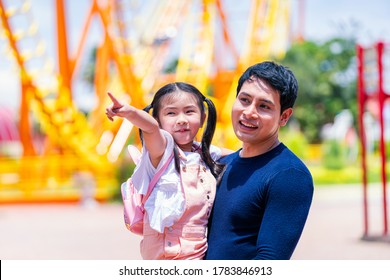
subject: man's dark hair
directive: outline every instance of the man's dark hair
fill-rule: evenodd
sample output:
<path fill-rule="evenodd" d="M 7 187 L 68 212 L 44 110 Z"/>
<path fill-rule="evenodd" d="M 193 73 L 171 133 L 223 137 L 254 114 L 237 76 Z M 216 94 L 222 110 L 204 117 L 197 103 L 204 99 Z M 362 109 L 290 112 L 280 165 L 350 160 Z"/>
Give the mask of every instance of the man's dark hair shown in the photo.
<path fill-rule="evenodd" d="M 266 82 L 273 88 L 278 91 L 280 96 L 281 114 L 285 109 L 293 107 L 298 94 L 298 83 L 292 71 L 289 69 L 283 66 L 270 61 L 266 61 L 254 65 L 249 67 L 241 76 L 238 83 L 236 97 L 241 89 L 245 81 L 249 80 L 253 80 L 256 78 L 262 80 Z"/>

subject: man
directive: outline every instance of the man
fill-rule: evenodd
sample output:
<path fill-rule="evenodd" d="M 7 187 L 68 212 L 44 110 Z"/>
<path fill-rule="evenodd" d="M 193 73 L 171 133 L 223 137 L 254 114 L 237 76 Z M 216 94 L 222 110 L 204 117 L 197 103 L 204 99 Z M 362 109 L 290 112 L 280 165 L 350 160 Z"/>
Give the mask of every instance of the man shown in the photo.
<path fill-rule="evenodd" d="M 209 235 L 208 239 L 209 245 L 206 259 L 290 259 L 302 233 L 311 204 L 314 188 L 311 174 L 303 162 L 278 140 L 280 126 L 285 126 L 293 112 L 292 108 L 297 97 L 298 83 L 294 75 L 289 69 L 272 62 L 262 62 L 248 68 L 242 75 L 238 83 L 236 99 L 232 108 L 232 123 L 235 134 L 242 142 L 242 148 L 236 152 L 222 159 L 222 163 L 226 163 L 226 169 L 217 188 L 217 192 L 213 210 L 210 220 Z"/>

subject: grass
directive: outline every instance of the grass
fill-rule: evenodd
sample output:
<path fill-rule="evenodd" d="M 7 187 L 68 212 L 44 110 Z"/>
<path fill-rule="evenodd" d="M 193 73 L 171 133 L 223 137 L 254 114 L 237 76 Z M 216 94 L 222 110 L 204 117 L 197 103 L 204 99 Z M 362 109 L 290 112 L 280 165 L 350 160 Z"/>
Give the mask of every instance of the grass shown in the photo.
<path fill-rule="evenodd" d="M 354 184 L 363 182 L 363 173 L 361 165 L 361 161 L 360 159 L 353 163 L 345 164 L 342 168 L 338 169 L 331 169 L 327 168 L 322 164 L 318 162 L 313 162 L 307 161 L 306 163 L 309 169 L 312 174 L 315 185 L 347 184 Z M 368 183 L 374 183 L 382 181 L 382 171 L 381 162 L 379 156 L 373 156 L 368 159 L 366 164 L 367 168 L 367 179 Z M 390 178 L 390 162 L 386 162 L 386 174 L 387 178 Z"/>

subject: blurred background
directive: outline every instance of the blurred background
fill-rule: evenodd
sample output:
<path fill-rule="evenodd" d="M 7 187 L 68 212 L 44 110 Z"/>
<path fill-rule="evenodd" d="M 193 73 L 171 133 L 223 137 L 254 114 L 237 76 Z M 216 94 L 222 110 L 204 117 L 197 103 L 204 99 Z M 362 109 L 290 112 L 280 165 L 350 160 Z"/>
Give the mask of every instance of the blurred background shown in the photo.
<path fill-rule="evenodd" d="M 86 232 L 94 234 L 107 226 L 108 220 L 115 216 L 114 244 L 106 244 L 111 248 L 129 237 L 122 224 L 119 184 L 129 177 L 134 167 L 125 149 L 128 144 L 140 145 L 138 131 L 128 122 L 117 119 L 111 123 L 105 116 L 105 107 L 110 103 L 105 92 L 110 91 L 140 109 L 149 104 L 155 91 L 163 85 L 173 81 L 184 81 L 192 83 L 213 100 L 218 110 L 218 124 L 213 144 L 237 150 L 240 146 L 231 128 L 230 114 L 239 75 L 250 65 L 265 60 L 274 60 L 287 66 L 296 74 L 300 86 L 293 116 L 281 132 L 281 140 L 305 162 L 312 173 L 316 189 L 313 212 L 319 211 L 317 205 L 324 199 L 331 204 L 341 197 L 355 200 L 348 212 L 336 211 L 333 216 L 356 221 L 352 236 L 367 241 L 389 241 L 387 219 L 387 188 L 390 118 L 387 96 L 390 92 L 390 2 L 383 0 L 364 1 L 274 0 L 162 0 L 103 0 L 35 0 L 0 0 L 0 230 L 4 235 L 2 246 L 14 244 L 1 258 L 92 258 L 97 255 L 49 253 L 36 244 L 29 253 L 18 251 L 16 243 L 23 239 L 23 249 L 33 244 L 23 237 L 13 235 L 17 228 L 21 231 L 27 226 L 38 236 L 60 235 L 61 215 L 73 215 L 65 224 L 81 230 L 94 216 L 97 221 L 82 233 L 72 235 L 73 241 L 79 238 L 81 244 L 87 239 Z M 353 256 L 324 253 L 314 256 L 303 251 L 297 258 L 349 258 Z M 313 249 L 314 244 L 307 235 L 316 227 L 313 214 L 302 241 Z M 53 239 L 53 245 L 63 241 L 62 251 L 70 248 L 66 241 Z M 102 258 L 127 258 L 131 256 L 113 254 Z M 23 222 L 26 212 L 33 216 Z M 348 206 L 348 202 L 340 202 L 340 208 Z M 97 237 L 95 247 L 103 246 Z M 388 247 L 383 258 L 390 258 Z M 100 218 L 112 213 L 106 220 Z"/>

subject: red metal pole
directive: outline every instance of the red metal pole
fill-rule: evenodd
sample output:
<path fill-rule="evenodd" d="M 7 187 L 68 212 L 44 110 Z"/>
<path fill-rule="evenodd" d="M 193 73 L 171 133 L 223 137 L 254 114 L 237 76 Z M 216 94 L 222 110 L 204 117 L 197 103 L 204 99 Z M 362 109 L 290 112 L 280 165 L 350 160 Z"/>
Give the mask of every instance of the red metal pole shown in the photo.
<path fill-rule="evenodd" d="M 361 154 L 362 181 L 363 183 L 363 209 L 364 227 L 364 231 L 363 236 L 366 237 L 368 236 L 368 215 L 367 192 L 367 177 L 366 154 L 366 143 L 364 123 L 363 119 L 364 113 L 365 96 L 364 85 L 364 55 L 363 57 L 364 50 L 362 46 L 358 45 L 357 46 L 358 70 L 358 109 L 359 107 L 358 116 L 359 132 L 360 136 Z"/>
<path fill-rule="evenodd" d="M 386 149 L 384 137 L 384 107 L 386 98 L 383 87 L 383 66 L 382 61 L 384 45 L 381 41 L 377 45 L 378 60 L 379 84 L 378 88 L 379 92 L 379 96 L 380 128 L 380 149 L 381 153 L 382 175 L 382 181 L 383 203 L 383 219 L 384 219 L 383 223 L 384 227 L 383 231 L 383 235 L 387 235 L 388 231 L 387 214 L 387 189 L 386 184 L 387 180 L 386 171 Z"/>

